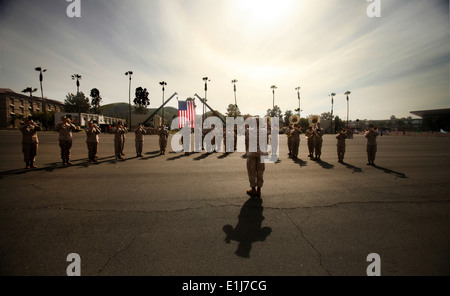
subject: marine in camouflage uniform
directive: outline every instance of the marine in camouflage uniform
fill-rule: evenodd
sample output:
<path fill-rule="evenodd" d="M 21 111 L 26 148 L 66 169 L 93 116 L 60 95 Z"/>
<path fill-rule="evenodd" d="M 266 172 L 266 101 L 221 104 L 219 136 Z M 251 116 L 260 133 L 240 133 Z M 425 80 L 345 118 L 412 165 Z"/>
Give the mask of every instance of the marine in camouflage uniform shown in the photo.
<path fill-rule="evenodd" d="M 270 127 L 267 128 L 267 139 L 260 139 L 259 122 L 260 118 L 256 118 L 257 122 L 257 131 L 256 129 L 257 137 L 256 136 L 257 141 L 256 152 L 250 152 L 250 147 L 246 154 L 247 158 L 247 171 L 250 185 L 251 189 L 247 190 L 247 194 L 252 197 L 261 198 L 261 188 L 263 187 L 264 179 L 263 177 L 265 169 L 265 164 L 262 160 L 262 156 L 266 156 L 269 154 L 266 152 L 262 152 L 260 148 L 262 142 L 259 141 L 267 141 L 270 133 Z M 252 132 L 251 127 L 247 133 L 248 137 Z"/>
<path fill-rule="evenodd" d="M 344 129 L 336 136 L 337 142 L 337 148 L 338 162 L 343 163 L 345 153 L 346 145 L 345 141 L 348 137 L 345 129 Z"/>
<path fill-rule="evenodd" d="M 124 149 L 126 138 L 126 133 L 128 133 L 128 129 L 127 126 L 123 126 L 123 128 L 125 132 L 121 134 L 122 140 L 121 139 L 120 155 L 124 156 L 125 155 L 123 151 L 124 151 Z"/>
<path fill-rule="evenodd" d="M 168 140 L 169 132 L 163 127 L 165 126 L 160 126 L 157 131 L 157 134 L 159 137 L 160 155 L 164 155 L 165 154 Z"/>
<path fill-rule="evenodd" d="M 293 125 L 291 124 L 289 124 L 289 126 L 287 130 L 286 131 L 287 138 L 288 154 L 289 157 L 293 157 L 293 152 L 292 154 L 293 147 L 292 142 L 292 133 L 294 129 Z"/>
<path fill-rule="evenodd" d="M 141 125 L 143 124 L 138 124 L 138 126 L 135 131 L 135 141 L 136 153 L 136 157 L 142 157 L 142 153 L 144 140 L 144 136 L 147 132 L 147 130 Z"/>
<path fill-rule="evenodd" d="M 377 128 L 371 125 L 371 129 L 366 133 L 365 138 L 367 139 L 366 152 L 367 150 L 368 161 L 367 165 L 375 165 L 375 163 L 374 162 L 377 150 L 377 145 L 376 138 L 378 135 Z"/>
<path fill-rule="evenodd" d="M 315 135 L 311 125 L 310 125 L 307 130 L 306 129 L 305 135 L 307 139 L 307 144 L 309 153 L 308 157 L 313 158 L 314 156 L 314 143 Z"/>
<path fill-rule="evenodd" d="M 321 127 L 320 123 L 318 123 L 317 122 L 316 127 L 314 130 L 315 137 L 314 135 L 314 153 L 315 155 L 314 160 L 321 160 L 321 155 L 323 140 L 322 136 L 323 138 L 324 131 Z"/>
<path fill-rule="evenodd" d="M 97 154 L 98 150 L 99 136 L 98 136 L 101 132 L 100 128 L 95 124 L 91 121 L 90 120 L 88 130 L 87 128 L 86 133 L 87 138 L 86 140 L 88 151 L 88 156 L 89 162 L 97 162 Z"/>
<path fill-rule="evenodd" d="M 71 123 L 70 119 L 64 116 L 62 117 L 61 118 L 61 123 L 59 123 L 56 127 L 59 133 L 59 143 L 61 151 L 61 160 L 62 158 L 63 165 L 71 165 L 72 163 L 70 162 L 72 143 L 72 131 L 75 131 L 76 129 L 75 125 Z"/>
<path fill-rule="evenodd" d="M 39 139 L 38 141 L 37 131 L 42 131 L 41 127 L 37 126 L 31 119 L 26 119 L 24 125 L 20 129 L 23 135 L 22 140 L 22 151 L 24 155 L 24 160 L 26 164 L 26 169 L 33 168 L 38 168 L 34 165 L 36 154 L 37 156 L 38 147 Z"/>
<path fill-rule="evenodd" d="M 290 137 L 292 142 L 291 145 L 292 145 L 291 148 L 292 157 L 295 159 L 299 158 L 298 157 L 300 142 L 301 129 L 297 126 L 295 126 L 291 132 L 291 137 Z"/>
<path fill-rule="evenodd" d="M 126 133 L 127 132 L 121 123 L 117 123 L 115 127 L 111 130 L 110 129 L 110 133 L 114 134 L 114 147 L 116 159 L 122 159 L 123 139 L 122 135 Z"/>

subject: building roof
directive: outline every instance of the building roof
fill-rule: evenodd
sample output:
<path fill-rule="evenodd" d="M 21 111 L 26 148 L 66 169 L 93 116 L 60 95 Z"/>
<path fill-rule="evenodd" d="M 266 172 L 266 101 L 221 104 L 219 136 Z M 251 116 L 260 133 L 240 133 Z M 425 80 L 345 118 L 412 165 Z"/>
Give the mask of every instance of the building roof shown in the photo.
<path fill-rule="evenodd" d="M 0 88 L 0 94 L 7 94 L 12 95 L 16 97 L 20 97 L 25 99 L 29 99 L 30 97 L 30 96 L 23 93 L 18 93 L 8 88 Z M 64 103 L 60 101 L 44 98 L 47 102 L 49 102 L 53 104 L 57 104 L 64 105 Z M 33 96 L 30 98 L 37 100 L 42 100 L 42 98 L 40 97 Z"/>
<path fill-rule="evenodd" d="M 425 110 L 415 111 L 410 111 L 410 113 L 423 118 L 424 116 L 443 115 L 450 115 L 450 108 L 446 108 L 446 109 Z"/>

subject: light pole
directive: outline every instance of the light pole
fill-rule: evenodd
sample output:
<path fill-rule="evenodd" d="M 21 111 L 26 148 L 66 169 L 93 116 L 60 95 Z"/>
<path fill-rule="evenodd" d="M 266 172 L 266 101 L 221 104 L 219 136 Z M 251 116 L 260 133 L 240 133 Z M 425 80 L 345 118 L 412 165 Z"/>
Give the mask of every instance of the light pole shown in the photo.
<path fill-rule="evenodd" d="M 234 92 L 235 102 L 235 106 L 237 109 L 237 105 L 236 92 L 236 83 L 239 81 L 235 79 L 231 81 L 233 83 L 234 87 Z"/>
<path fill-rule="evenodd" d="M 205 109 L 205 104 L 207 101 L 207 82 L 211 80 L 207 77 L 203 77 L 203 81 L 205 81 L 204 89 L 205 93 L 205 95 L 203 107 L 203 115 L 202 122 L 204 122 L 205 118 L 205 113 L 206 107 Z"/>
<path fill-rule="evenodd" d="M 78 96 L 80 83 L 79 81 L 82 77 L 82 76 L 78 74 L 74 74 L 70 77 L 72 77 L 72 80 L 76 80 L 77 92 L 77 94 Z"/>
<path fill-rule="evenodd" d="M 82 77 L 82 76 L 78 74 L 74 74 L 70 77 L 72 77 L 72 80 L 76 80 L 77 92 L 77 93 L 76 97 L 78 98 L 79 91 L 79 87 L 80 85 L 79 81 Z M 81 126 L 82 121 L 81 118 L 81 102 L 82 101 L 78 102 L 78 121 L 80 128 Z"/>
<path fill-rule="evenodd" d="M 347 103 L 347 121 L 346 125 L 348 129 L 349 113 L 349 96 L 351 93 L 350 91 L 346 91 L 344 94 L 346 95 Z"/>
<path fill-rule="evenodd" d="M 127 76 L 129 76 L 129 123 L 128 128 L 131 128 L 131 82 L 133 73 L 132 71 L 128 71 L 124 74 Z"/>
<path fill-rule="evenodd" d="M 330 118 L 331 122 L 331 132 L 333 135 L 333 110 L 334 100 L 334 96 L 336 95 L 335 93 L 331 93 L 329 96 L 331 97 L 331 120 Z"/>
<path fill-rule="evenodd" d="M 301 111 L 300 96 L 300 91 L 301 87 L 296 87 L 295 90 L 297 90 L 298 99 L 299 103 L 298 113 L 299 115 L 299 120 L 301 115 Z"/>
<path fill-rule="evenodd" d="M 39 72 L 39 78 L 41 91 L 42 107 L 44 110 L 44 123 L 43 123 L 45 128 L 47 128 L 47 112 L 45 104 L 45 102 L 43 94 L 43 73 L 47 71 L 47 69 L 42 69 L 42 67 L 36 67 L 35 70 Z"/>
<path fill-rule="evenodd" d="M 274 113 L 275 99 L 275 89 L 277 89 L 276 85 L 272 85 L 271 87 L 273 95 L 273 109 L 272 109 Z"/>
<path fill-rule="evenodd" d="M 164 96 L 165 86 L 168 84 L 164 81 L 163 81 L 159 83 L 162 87 L 162 104 L 164 104 Z M 164 108 L 162 108 L 162 117 L 161 115 L 162 121 L 162 126 L 165 127 L 164 118 Z"/>

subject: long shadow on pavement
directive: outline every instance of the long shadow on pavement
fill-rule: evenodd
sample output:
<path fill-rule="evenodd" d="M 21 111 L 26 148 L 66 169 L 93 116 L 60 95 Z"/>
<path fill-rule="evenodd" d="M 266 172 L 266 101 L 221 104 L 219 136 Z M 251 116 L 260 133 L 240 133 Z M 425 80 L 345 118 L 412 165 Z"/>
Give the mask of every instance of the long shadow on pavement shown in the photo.
<path fill-rule="evenodd" d="M 28 169 L 22 168 L 24 169 L 19 169 L 0 172 L 0 180 L 3 176 L 12 175 L 19 175 L 33 172 L 37 172 L 42 171 L 51 172 L 55 170 L 64 169 L 71 167 L 87 167 L 91 165 L 98 165 L 104 163 L 113 163 L 127 161 L 133 158 L 124 159 L 120 160 L 115 160 L 113 155 L 109 157 L 106 157 L 97 159 L 97 162 L 93 163 L 89 162 L 87 159 L 83 159 L 71 160 L 72 165 L 64 165 L 60 162 L 50 163 L 43 166 L 38 166 L 38 168 Z"/>
<path fill-rule="evenodd" d="M 306 165 L 309 164 L 305 161 L 299 158 L 293 158 L 293 161 L 298 164 L 300 165 L 300 167 L 308 166 Z"/>
<path fill-rule="evenodd" d="M 409 178 L 403 173 L 394 171 L 390 169 L 382 167 L 375 165 L 373 165 L 373 167 L 383 171 L 385 173 L 395 176 L 397 178 Z"/>
<path fill-rule="evenodd" d="M 349 169 L 353 170 L 353 173 L 359 173 L 363 172 L 362 169 L 363 168 L 356 167 L 352 165 L 345 162 L 343 162 L 342 165 L 343 165 Z"/>
<path fill-rule="evenodd" d="M 334 165 L 329 163 L 322 160 L 318 160 L 316 161 L 322 168 L 327 169 L 334 169 Z"/>
<path fill-rule="evenodd" d="M 265 219 L 263 215 L 262 199 L 258 198 L 249 198 L 244 204 L 238 217 L 238 223 L 234 229 L 232 225 L 226 225 L 222 227 L 226 235 L 225 241 L 228 245 L 233 240 L 238 242 L 239 244 L 235 254 L 244 258 L 249 258 L 252 245 L 252 243 L 265 240 L 267 236 L 271 234 L 272 230 L 270 227 L 263 227 L 261 228 L 263 220 Z"/>

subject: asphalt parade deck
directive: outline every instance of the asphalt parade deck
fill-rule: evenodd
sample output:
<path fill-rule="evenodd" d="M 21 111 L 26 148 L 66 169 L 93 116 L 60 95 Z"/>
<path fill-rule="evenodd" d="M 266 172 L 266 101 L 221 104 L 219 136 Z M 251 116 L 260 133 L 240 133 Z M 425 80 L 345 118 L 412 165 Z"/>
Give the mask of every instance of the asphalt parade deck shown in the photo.
<path fill-rule="evenodd" d="M 324 135 L 322 161 L 312 161 L 307 156 L 306 140 L 302 134 L 299 160 L 288 159 L 285 135 L 280 135 L 280 160 L 275 164 L 266 164 L 262 200 L 252 200 L 245 194 L 249 186 L 244 153 L 172 153 L 169 140 L 167 155 L 159 155 L 157 136 L 145 136 L 144 157 L 135 158 L 134 133 L 127 133 L 124 160 L 115 160 L 113 150 L 113 135 L 100 134 L 99 163 L 87 162 L 87 150 L 84 132 L 74 134 L 71 167 L 62 166 L 59 155 L 58 136 L 56 132 L 39 132 L 40 144 L 35 169 L 27 170 L 23 161 L 20 131 L 0 131 L 0 223 L 1 227 L 0 256 L 1 275 L 66 275 L 68 254 L 75 253 L 81 257 L 81 275 L 243 276 L 366 275 L 369 264 L 367 256 L 375 252 L 381 259 L 381 275 L 450 275 L 450 225 L 450 137 L 379 136 L 376 166 L 366 166 L 365 138 L 360 134 L 348 140 L 344 164 L 337 163 L 336 140 L 332 135 Z"/>

